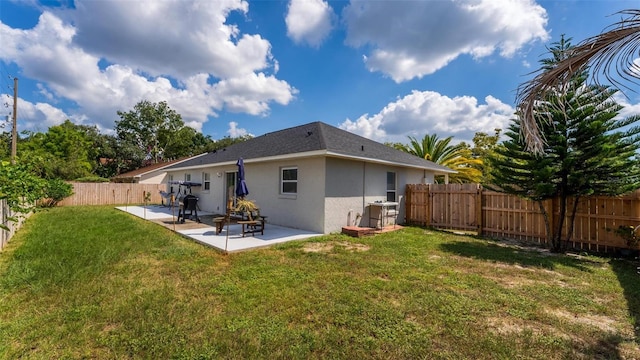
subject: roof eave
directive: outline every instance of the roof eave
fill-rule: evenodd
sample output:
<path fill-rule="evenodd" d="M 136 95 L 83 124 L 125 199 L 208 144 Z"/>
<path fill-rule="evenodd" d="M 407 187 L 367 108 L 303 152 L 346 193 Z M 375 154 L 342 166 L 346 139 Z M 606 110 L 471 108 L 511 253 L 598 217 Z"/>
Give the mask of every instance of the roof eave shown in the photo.
<path fill-rule="evenodd" d="M 441 175 L 457 173 L 457 171 L 449 169 L 446 170 L 439 167 L 434 167 L 411 164 L 386 160 L 363 157 L 327 151 L 327 156 L 335 157 L 339 158 L 363 161 L 374 163 L 404 167 L 417 169 L 434 171 L 437 175 Z"/>

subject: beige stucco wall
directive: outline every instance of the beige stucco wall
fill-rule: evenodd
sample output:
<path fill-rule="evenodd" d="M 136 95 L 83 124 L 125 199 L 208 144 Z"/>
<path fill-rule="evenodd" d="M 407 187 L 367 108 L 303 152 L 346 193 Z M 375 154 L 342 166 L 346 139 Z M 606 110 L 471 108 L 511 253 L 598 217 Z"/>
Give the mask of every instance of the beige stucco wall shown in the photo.
<path fill-rule="evenodd" d="M 399 206 L 398 223 L 404 223 L 405 208 L 404 195 L 407 184 L 420 183 L 426 180 L 433 182 L 433 174 L 426 174 L 423 170 L 406 168 L 389 165 L 376 164 L 333 158 L 327 158 L 327 169 L 325 207 L 325 233 L 340 232 L 343 226 L 373 226 L 376 221 L 370 220 L 370 208 L 368 204 L 375 201 L 386 201 L 387 186 L 386 181 L 387 172 L 396 172 L 397 191 L 396 195 Z"/>
<path fill-rule="evenodd" d="M 246 182 L 250 192 L 247 198 L 255 201 L 261 209 L 261 214 L 268 216 L 267 223 L 325 233 L 340 232 L 343 226 L 351 225 L 370 226 L 368 202 L 386 200 L 386 172 L 391 171 L 396 172 L 397 190 L 397 200 L 400 204 L 399 208 L 398 223 L 404 222 L 404 196 L 406 184 L 433 182 L 433 174 L 417 169 L 410 169 L 389 165 L 375 164 L 337 158 L 310 157 L 301 159 L 254 162 L 245 160 Z M 226 172 L 234 172 L 238 169 L 234 164 L 221 167 L 213 167 L 189 170 L 193 182 L 203 182 L 202 173 L 209 172 L 211 181 L 210 190 L 206 191 L 201 187 L 193 187 L 192 192 L 200 198 L 199 205 L 201 210 L 222 214 L 225 210 L 225 191 Z M 296 195 L 280 194 L 280 172 L 282 167 L 298 167 L 298 191 Z M 184 180 L 185 171 L 171 171 L 174 180 Z"/>
<path fill-rule="evenodd" d="M 267 216 L 268 223 L 319 232 L 324 232 L 324 179 L 325 165 L 323 157 L 290 160 L 266 161 L 255 163 L 245 160 L 245 178 L 250 193 L 247 198 L 255 201 L 260 208 L 261 214 Z M 202 187 L 194 187 L 191 192 L 199 197 L 199 205 L 202 210 L 221 214 L 225 213 L 226 172 L 234 172 L 238 170 L 236 165 L 171 172 L 176 180 L 184 180 L 185 173 L 191 173 L 191 181 L 202 182 L 202 172 L 209 172 L 211 176 L 211 184 L 209 192 Z M 298 167 L 298 191 L 297 195 L 280 194 L 280 172 L 282 167 Z M 173 189 L 177 191 L 176 184 Z"/>
<path fill-rule="evenodd" d="M 165 183 L 167 182 L 166 178 L 167 174 L 164 170 L 160 172 L 153 172 L 148 174 L 144 174 L 140 176 L 139 183 L 152 184 L 160 184 Z"/>
<path fill-rule="evenodd" d="M 324 216 L 324 191 L 325 163 L 322 157 L 255 163 L 245 161 L 246 182 L 250 192 L 248 198 L 254 200 L 260 206 L 262 215 L 268 216 L 267 221 L 273 224 L 319 232 L 323 232 Z M 280 194 L 280 172 L 282 167 L 298 167 L 298 187 L 296 195 Z"/>

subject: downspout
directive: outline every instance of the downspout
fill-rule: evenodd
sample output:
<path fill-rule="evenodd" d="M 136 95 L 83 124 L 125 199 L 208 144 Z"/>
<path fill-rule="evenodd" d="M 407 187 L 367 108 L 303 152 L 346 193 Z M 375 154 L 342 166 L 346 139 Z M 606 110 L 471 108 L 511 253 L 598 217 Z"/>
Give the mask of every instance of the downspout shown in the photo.
<path fill-rule="evenodd" d="M 366 162 L 363 161 L 362 181 L 362 210 L 363 217 L 366 209 L 365 204 L 365 198 L 366 194 L 365 189 L 365 182 L 366 166 Z"/>

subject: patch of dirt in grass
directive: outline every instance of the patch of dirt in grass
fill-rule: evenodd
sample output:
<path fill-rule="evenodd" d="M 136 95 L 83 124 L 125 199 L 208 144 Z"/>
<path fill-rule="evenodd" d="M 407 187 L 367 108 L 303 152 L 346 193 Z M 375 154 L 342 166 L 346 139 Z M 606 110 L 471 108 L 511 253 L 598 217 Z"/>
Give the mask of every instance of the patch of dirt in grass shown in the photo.
<path fill-rule="evenodd" d="M 525 322 L 515 319 L 507 317 L 497 318 L 487 318 L 487 324 L 495 333 L 500 335 L 519 334 L 528 331 L 537 336 L 544 335 L 551 335 L 559 337 L 566 340 L 572 340 L 572 336 L 562 332 L 555 328 L 547 325 L 536 322 Z"/>
<path fill-rule="evenodd" d="M 103 327 L 102 332 L 112 332 L 121 328 L 122 327 L 118 324 L 107 324 Z"/>
<path fill-rule="evenodd" d="M 526 278 L 513 276 L 503 276 L 499 277 L 495 276 L 483 276 L 486 278 L 492 280 L 505 287 L 510 289 L 527 286 L 532 286 L 542 284 L 547 282 L 543 282 Z"/>
<path fill-rule="evenodd" d="M 546 310 L 547 313 L 554 316 L 568 321 L 573 323 L 595 327 L 603 331 L 611 333 L 619 333 L 614 324 L 616 324 L 616 320 L 609 317 L 598 315 L 590 315 L 586 314 L 576 315 L 560 309 L 554 309 L 550 310 Z"/>
<path fill-rule="evenodd" d="M 335 247 L 341 247 L 348 251 L 357 252 L 366 251 L 370 250 L 370 246 L 364 244 L 344 242 L 327 242 L 323 243 L 309 243 L 305 244 L 302 250 L 307 253 L 328 253 L 332 251 Z"/>
<path fill-rule="evenodd" d="M 307 253 L 327 253 L 334 249 L 334 244 L 329 242 L 330 243 L 311 243 L 305 244 L 302 250 Z"/>

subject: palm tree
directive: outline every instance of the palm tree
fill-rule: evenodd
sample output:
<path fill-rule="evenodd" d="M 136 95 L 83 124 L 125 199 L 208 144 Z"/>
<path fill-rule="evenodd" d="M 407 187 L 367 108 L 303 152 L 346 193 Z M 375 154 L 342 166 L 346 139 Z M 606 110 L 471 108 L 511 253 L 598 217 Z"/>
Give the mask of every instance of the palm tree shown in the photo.
<path fill-rule="evenodd" d="M 533 73 L 539 73 L 533 79 L 523 84 L 519 88 L 516 100 L 518 112 L 522 123 L 522 131 L 528 150 L 537 153 L 543 152 L 544 142 L 544 136 L 540 130 L 539 122 L 548 120 L 535 111 L 536 104 L 547 94 L 560 88 L 578 72 L 584 71 L 585 67 L 591 67 L 597 85 L 599 73 L 604 75 L 607 80 L 619 88 L 623 87 L 629 89 L 622 82 L 634 83 L 640 76 L 640 64 L 634 62 L 640 49 L 640 10 L 634 9 L 621 11 L 617 13 L 622 15 L 623 19 L 606 28 L 601 34 L 588 38 L 574 48 L 572 54 L 550 68 L 544 66 Z"/>
<path fill-rule="evenodd" d="M 450 145 L 452 137 L 441 139 L 435 134 L 429 136 L 428 134 L 420 141 L 413 137 L 409 136 L 410 145 L 400 144 L 393 144 L 398 149 L 441 165 L 446 166 L 459 173 L 448 176 L 451 182 L 479 182 L 482 177 L 482 173 L 480 169 L 483 160 L 472 158 L 471 151 L 467 145 L 463 143 L 455 145 Z"/>

